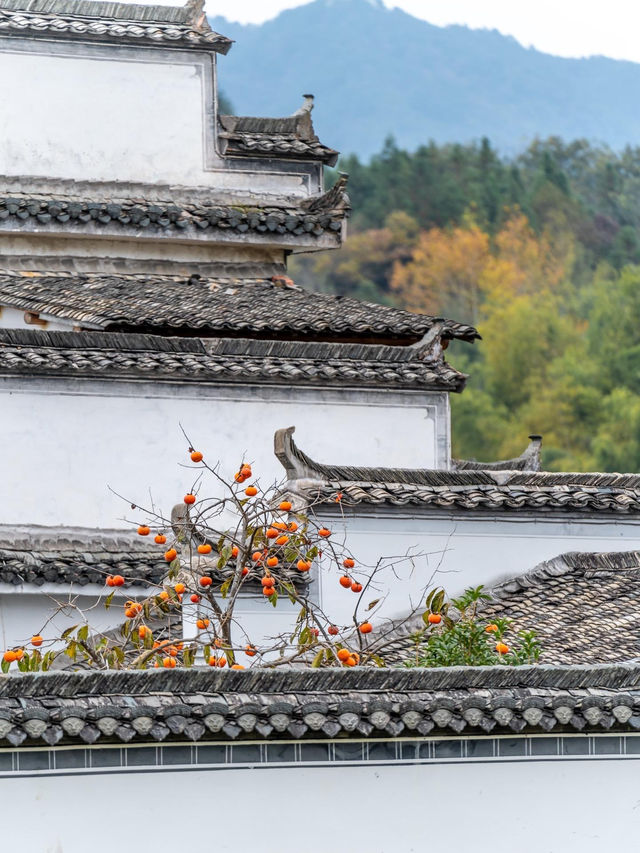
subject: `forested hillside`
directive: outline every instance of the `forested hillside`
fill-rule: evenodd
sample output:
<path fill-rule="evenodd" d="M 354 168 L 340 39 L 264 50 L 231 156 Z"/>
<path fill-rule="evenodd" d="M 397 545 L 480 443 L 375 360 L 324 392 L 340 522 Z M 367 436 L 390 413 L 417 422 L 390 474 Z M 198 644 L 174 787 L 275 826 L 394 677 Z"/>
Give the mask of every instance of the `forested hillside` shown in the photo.
<path fill-rule="evenodd" d="M 484 338 L 473 347 L 457 343 L 449 350 L 451 362 L 472 375 L 464 394 L 453 397 L 454 453 L 488 460 L 519 454 L 530 431 L 544 434 L 545 464 L 555 470 L 640 470 L 640 147 L 617 154 L 581 140 L 568 144 L 552 139 L 534 144 L 513 161 L 500 159 L 488 141 L 467 145 L 427 145 L 410 154 L 390 143 L 367 165 L 355 157 L 342 159 L 341 169 L 350 173 L 350 192 L 354 208 L 350 238 L 342 251 L 295 259 L 292 270 L 298 283 L 475 323 Z"/>

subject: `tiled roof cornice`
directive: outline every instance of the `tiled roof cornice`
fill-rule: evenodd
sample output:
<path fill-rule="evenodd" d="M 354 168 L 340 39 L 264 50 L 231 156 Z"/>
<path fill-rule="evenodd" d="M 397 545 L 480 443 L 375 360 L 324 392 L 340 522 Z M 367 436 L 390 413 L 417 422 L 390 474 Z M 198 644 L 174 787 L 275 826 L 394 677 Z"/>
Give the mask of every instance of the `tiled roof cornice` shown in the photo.
<path fill-rule="evenodd" d="M 78 527 L 72 531 L 62 528 L 25 527 L 15 528 L 4 526 L 0 529 L 0 583 L 16 585 L 75 584 L 82 586 L 89 584 L 103 585 L 108 574 L 121 574 L 125 579 L 127 587 L 140 583 L 157 585 L 165 582 L 167 575 L 167 564 L 164 558 L 164 547 L 153 543 L 152 537 L 145 539 L 126 531 L 112 531 L 108 536 L 104 531 Z M 216 541 L 211 541 L 214 551 L 212 557 L 199 557 L 198 570 L 212 577 L 218 583 L 228 578 L 228 571 L 217 569 Z M 297 584 L 308 584 L 311 580 L 299 572 L 294 565 L 285 563 L 282 568 L 284 578 Z M 244 592 L 256 593 L 259 588 L 259 573 L 251 573 L 245 581 Z"/>
<path fill-rule="evenodd" d="M 0 679 L 0 740 L 15 746 L 31 744 L 188 741 L 285 738 L 390 737 L 435 734 L 484 734 L 565 731 L 637 730 L 640 726 L 640 668 L 634 664 L 617 666 L 456 668 L 440 670 L 250 670 L 239 672 L 191 670 L 128 672 L 56 672 L 7 676 Z"/>
<path fill-rule="evenodd" d="M 446 364 L 415 360 L 411 348 L 386 346 L 230 339 L 166 338 L 139 334 L 52 332 L 29 330 L 0 330 L 0 375 L 37 375 L 135 379 L 179 379 L 190 382 L 269 382 L 277 384 L 425 389 L 461 391 L 467 377 Z"/>
<path fill-rule="evenodd" d="M 349 203 L 341 204 L 329 193 L 289 207 L 271 206 L 196 204 L 127 199 L 103 201 L 92 199 L 22 195 L 0 195 L 0 225 L 7 224 L 14 227 L 40 225 L 74 231 L 105 228 L 121 230 L 139 235 L 140 231 L 152 233 L 172 233 L 182 235 L 220 230 L 228 232 L 319 237 L 326 233 L 339 233 L 349 212 Z"/>
<path fill-rule="evenodd" d="M 40 586 L 44 584 L 104 584 L 107 574 L 122 574 L 129 584 L 139 582 L 160 583 L 165 576 L 167 570 L 161 549 L 123 531 L 113 532 L 109 535 L 99 530 L 76 530 L 37 528 L 3 528 L 0 532 L 0 582 L 14 585 L 25 584 Z"/>
<path fill-rule="evenodd" d="M 91 0 L 3 0 L 0 4 L 0 35 L 11 36 L 27 35 L 41 37 L 55 36 L 74 39 L 180 47 L 191 47 L 227 54 L 233 41 L 211 30 L 203 11 L 203 4 L 198 0 L 193 0 L 183 7 L 146 6 L 125 3 L 95 2 Z"/>
<path fill-rule="evenodd" d="M 219 137 L 223 140 L 225 156 L 265 157 L 319 161 L 333 167 L 336 164 L 339 152 L 323 145 L 315 134 L 309 113 L 277 119 L 229 116 L 219 115 L 220 130 Z"/>
<path fill-rule="evenodd" d="M 455 510 L 526 511 L 552 511 L 627 514 L 638 514 L 640 510 L 640 488 L 601 489 L 584 487 L 577 483 L 554 487 L 545 485 L 544 480 L 528 487 L 508 484 L 489 486 L 484 485 L 451 487 L 447 486 L 423 486 L 400 483 L 379 483 L 340 481 L 332 481 L 313 491 L 314 496 L 332 498 L 338 491 L 343 493 L 343 505 L 370 504 L 404 506 L 410 505 Z"/>
<path fill-rule="evenodd" d="M 301 483 L 300 489 L 315 499 L 326 499 L 330 504 L 338 491 L 343 494 L 341 506 L 370 505 L 419 506 L 443 510 L 468 510 L 554 512 L 577 512 L 631 514 L 640 514 L 640 475 L 628 474 L 543 472 L 534 470 L 508 471 L 497 469 L 446 470 L 369 468 L 350 466 L 331 466 L 314 461 L 299 449 L 293 439 L 294 427 L 277 431 L 275 437 L 275 451 L 284 468 L 293 489 L 297 491 L 296 480 Z M 538 436 L 531 445 L 531 460 L 537 453 Z"/>

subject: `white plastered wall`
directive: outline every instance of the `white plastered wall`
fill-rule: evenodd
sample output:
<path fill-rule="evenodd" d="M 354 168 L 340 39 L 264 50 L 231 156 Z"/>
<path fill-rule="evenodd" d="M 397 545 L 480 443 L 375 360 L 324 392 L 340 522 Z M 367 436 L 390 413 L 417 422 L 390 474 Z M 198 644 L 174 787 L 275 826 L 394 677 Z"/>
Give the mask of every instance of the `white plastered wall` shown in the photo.
<path fill-rule="evenodd" d="M 541 562 L 570 551 L 601 552 L 640 550 L 640 518 L 557 513 L 537 514 L 524 512 L 487 514 L 475 511 L 453 514 L 411 508 L 371 510 L 361 506 L 343 522 L 333 517 L 326 521 L 333 530 L 332 540 L 346 545 L 361 567 L 374 566 L 381 556 L 386 566 L 394 563 L 398 578 L 388 569 L 378 575 L 378 580 L 368 600 L 385 596 L 384 605 L 376 612 L 376 619 L 403 617 L 408 611 L 408 601 L 419 602 L 426 586 L 444 586 L 450 595 L 458 594 L 468 587 L 482 584 L 488 586 L 529 571 Z M 340 572 L 325 565 L 321 577 L 321 599 L 323 606 L 338 624 L 349 624 L 353 607 L 354 594 L 345 590 L 337 583 Z M 415 555 L 413 561 L 399 559 L 408 553 Z"/>
<path fill-rule="evenodd" d="M 211 463 L 221 462 L 221 474 L 232 478 L 243 456 L 254 462 L 254 473 L 264 487 L 284 479 L 284 471 L 273 452 L 274 430 L 295 424 L 297 442 L 307 454 L 327 464 L 383 465 L 403 467 L 445 467 L 448 436 L 448 410 L 446 393 L 425 393 L 286 388 L 275 386 L 213 386 L 164 383 L 138 383 L 32 379 L 0 379 L 0 469 L 3 473 L 3 488 L 0 492 L 0 523 L 57 525 L 103 528 L 123 527 L 122 517 L 138 520 L 140 512 L 131 512 L 127 503 L 149 506 L 150 492 L 157 507 L 167 513 L 196 482 L 197 471 L 188 463 L 187 442 L 181 433 L 180 424 Z M 216 487 L 210 478 L 200 492 L 210 496 Z M 110 487 L 127 500 L 112 494 Z"/>
<path fill-rule="evenodd" d="M 637 789 L 637 760 L 590 760 L 387 766 L 383 765 L 293 768 L 205 770 L 129 773 L 32 775 L 21 778 L 13 774 L 0 779 L 4 802 L 30 804 L 36 819 L 28 819 L 25 809 L 3 825 L 5 849 L 50 853 L 85 853 L 89 840 L 92 853 L 133 853 L 143 847 L 160 851 L 184 848 L 185 832 L 206 852 L 233 853 L 252 850 L 262 853 L 321 853 L 363 849 L 370 853 L 417 853 L 439 846 L 456 853 L 472 848 L 479 853 L 599 853 L 604 849 L 631 849 L 640 829 Z M 258 818 L 259 803 L 286 803 L 296 801 L 276 822 Z M 209 813 L 212 802 L 221 804 L 210 831 L 198 827 L 198 816 Z M 180 792 L 168 812 L 158 805 L 166 801 L 168 791 Z M 135 811 L 107 804 L 135 802 Z M 190 815 L 197 827 L 184 828 Z M 188 802 L 183 820 L 178 812 Z M 347 807 L 336 807 L 336 800 L 348 803 Z"/>
<path fill-rule="evenodd" d="M 3 106 L 0 116 L 0 174 L 8 176 L 29 176 L 87 182 L 128 182 L 237 190 L 246 193 L 306 195 L 319 189 L 320 171 L 315 167 L 289 168 L 286 173 L 271 167 L 259 170 L 227 168 L 217 150 L 215 124 L 215 55 L 205 52 L 19 39 L 0 40 L 0 96 Z"/>

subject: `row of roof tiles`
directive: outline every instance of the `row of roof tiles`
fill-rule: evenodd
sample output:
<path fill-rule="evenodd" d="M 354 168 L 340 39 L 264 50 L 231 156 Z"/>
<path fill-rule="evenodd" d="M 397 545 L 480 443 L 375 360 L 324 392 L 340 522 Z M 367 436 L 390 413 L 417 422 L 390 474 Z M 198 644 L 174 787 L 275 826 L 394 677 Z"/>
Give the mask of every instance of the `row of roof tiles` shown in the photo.
<path fill-rule="evenodd" d="M 314 132 L 309 109 L 285 118 L 265 118 L 243 117 L 223 115 L 219 116 L 219 138 L 223 142 L 222 153 L 226 156 L 239 156 L 281 158 L 282 157 L 318 161 L 333 167 L 338 160 L 338 152 L 322 144 Z M 307 96 L 311 102 L 313 96 Z"/>
<path fill-rule="evenodd" d="M 0 682 L 0 741 L 11 745 L 148 741 L 261 738 L 331 738 L 352 734 L 368 737 L 439 734 L 488 734 L 522 732 L 636 730 L 640 728 L 640 667 L 613 666 L 582 668 L 509 667 L 411 671 L 269 671 L 219 672 L 192 670 L 165 672 L 86 673 L 44 673 L 4 677 Z"/>
<path fill-rule="evenodd" d="M 341 507 L 363 504 L 404 506 L 411 505 L 444 510 L 477 510 L 577 512 L 625 514 L 640 513 L 640 475 L 607 473 L 560 473 L 535 470 L 503 470 L 499 467 L 476 469 L 459 460 L 456 470 L 394 469 L 328 465 L 314 461 L 298 448 L 293 438 L 294 427 L 276 432 L 275 449 L 289 480 L 289 488 L 315 500 L 330 499 L 338 492 L 342 493 Z M 539 437 L 535 436 L 536 452 L 524 454 L 525 464 L 539 465 Z"/>
<path fill-rule="evenodd" d="M 203 0 L 191 0 L 181 7 L 89 0 L 2 0 L 0 7 L 0 34 L 11 37 L 27 34 L 33 37 L 52 37 L 105 42 L 145 44 L 184 48 L 189 47 L 226 54 L 233 42 L 212 30 L 205 15 Z"/>
<path fill-rule="evenodd" d="M 187 277 L 132 274 L 38 274 L 18 275 L 0 272 L 0 304 L 108 330 L 169 329 L 175 334 L 185 330 L 198 330 L 204 334 L 245 333 L 249 336 L 269 332 L 311 336 L 325 333 L 355 339 L 388 338 L 407 343 L 418 340 L 440 321 L 432 316 L 412 313 L 396 308 L 304 290 L 284 276 L 275 276 L 271 279 L 203 278 L 198 275 Z M 479 336 L 473 327 L 442 320 L 442 337 L 473 340 Z"/>
<path fill-rule="evenodd" d="M 165 380 L 179 379 L 186 382 L 263 383 L 310 386 L 426 388 L 459 392 L 467 378 L 444 362 L 423 362 L 405 348 L 350 344 L 331 344 L 233 339 L 208 340 L 188 339 L 184 349 L 159 347 L 155 343 L 173 340 L 142 335 L 59 332 L 50 333 L 31 330 L 0 330 L 0 374 Z"/>
<path fill-rule="evenodd" d="M 62 227 L 67 231 L 74 232 L 89 228 L 108 227 L 137 234 L 140 230 L 172 232 L 181 235 L 215 229 L 243 233 L 321 237 L 324 233 L 339 233 L 350 210 L 347 198 L 337 199 L 328 193 L 311 201 L 298 205 L 232 206 L 221 204 L 188 203 L 149 201 L 128 199 L 104 201 L 86 198 L 46 197 L 25 194 L 0 197 L 0 222 L 16 226 L 31 224 Z"/>

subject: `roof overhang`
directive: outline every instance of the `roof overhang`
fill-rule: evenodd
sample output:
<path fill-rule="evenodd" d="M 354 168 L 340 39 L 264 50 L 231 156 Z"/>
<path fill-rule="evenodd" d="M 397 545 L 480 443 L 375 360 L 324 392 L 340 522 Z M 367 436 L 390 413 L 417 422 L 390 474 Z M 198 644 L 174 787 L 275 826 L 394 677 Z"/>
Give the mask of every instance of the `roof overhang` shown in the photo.
<path fill-rule="evenodd" d="M 147 5 L 91 0 L 0 0 L 0 37 L 25 37 L 83 41 L 96 41 L 104 43 L 123 43 L 167 47 L 192 48 L 226 54 L 234 42 L 212 30 L 205 16 L 203 0 L 191 0 L 183 7 Z"/>

